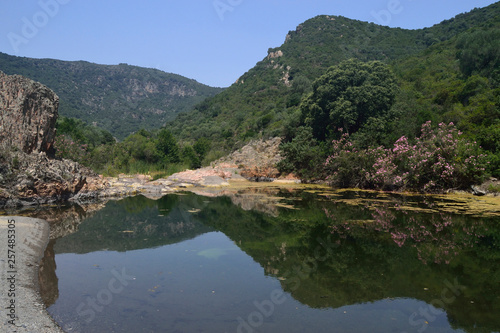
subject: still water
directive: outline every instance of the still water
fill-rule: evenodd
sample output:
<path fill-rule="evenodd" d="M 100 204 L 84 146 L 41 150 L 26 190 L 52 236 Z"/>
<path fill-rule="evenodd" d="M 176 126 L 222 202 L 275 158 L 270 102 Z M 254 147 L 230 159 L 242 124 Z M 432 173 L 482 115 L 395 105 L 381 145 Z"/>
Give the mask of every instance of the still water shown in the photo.
<path fill-rule="evenodd" d="M 66 230 L 63 237 L 51 240 L 42 263 L 40 278 L 42 294 L 50 313 L 66 332 L 500 332 L 500 217 L 469 215 L 462 204 L 447 199 L 386 195 L 364 192 L 321 193 L 275 189 L 271 196 L 258 193 L 234 193 L 228 196 L 210 198 L 193 194 L 170 195 L 154 201 L 141 196 L 107 203 L 105 207 L 78 220 L 66 221 L 52 227 Z"/>

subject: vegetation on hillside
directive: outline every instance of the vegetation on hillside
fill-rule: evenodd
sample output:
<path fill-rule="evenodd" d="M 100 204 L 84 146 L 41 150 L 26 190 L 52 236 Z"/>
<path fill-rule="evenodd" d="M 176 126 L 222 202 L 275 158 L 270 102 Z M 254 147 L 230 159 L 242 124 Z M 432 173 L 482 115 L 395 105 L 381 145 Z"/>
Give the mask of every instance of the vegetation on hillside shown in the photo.
<path fill-rule="evenodd" d="M 173 119 L 177 114 L 188 111 L 196 104 L 222 91 L 222 89 L 210 87 L 179 75 L 167 73 L 155 69 L 132 66 L 126 64 L 114 65 L 99 65 L 82 61 L 71 62 L 48 59 L 36 59 L 11 56 L 0 52 L 0 70 L 8 74 L 19 74 L 40 82 L 53 90 L 60 98 L 60 104 L 59 113 L 63 116 L 82 120 L 89 124 L 96 124 L 121 140 L 130 134 L 142 128 L 150 130 L 155 129 Z"/>
<path fill-rule="evenodd" d="M 196 105 L 192 111 L 180 115 L 160 131 L 139 131 L 118 144 L 92 147 L 92 164 L 99 170 L 124 171 L 156 170 L 180 163 L 196 167 L 239 147 L 251 139 L 262 137 L 281 136 L 284 160 L 278 166 L 283 173 L 293 173 L 305 180 L 327 180 L 338 186 L 356 186 L 385 189 L 408 189 L 426 191 L 440 191 L 450 188 L 461 188 L 480 181 L 489 175 L 500 176 L 500 95 L 499 79 L 500 46 L 497 42 L 500 36 L 500 2 L 486 8 L 477 9 L 432 27 L 418 30 L 393 29 L 339 17 L 321 16 L 309 20 L 290 33 L 281 47 L 269 50 L 268 56 L 223 92 Z M 99 162 L 99 156 L 106 156 L 109 162 Z"/>
<path fill-rule="evenodd" d="M 303 100 L 300 106 L 301 118 L 295 125 L 301 130 L 292 134 L 283 145 L 283 152 L 286 158 L 280 165 L 282 172 L 293 172 L 308 179 L 327 178 L 335 186 L 383 189 L 409 189 L 425 191 L 441 191 L 451 188 L 465 188 L 484 179 L 489 174 L 496 176 L 500 174 L 498 147 L 498 121 L 500 113 L 499 103 L 498 68 L 500 56 L 500 47 L 490 41 L 499 33 L 498 28 L 467 32 L 445 42 L 432 46 L 421 54 L 390 64 L 399 82 L 399 91 L 394 99 L 379 97 L 365 99 L 356 80 L 363 71 L 359 68 L 349 71 L 345 70 L 346 66 L 353 66 L 356 61 L 348 61 L 334 67 L 314 82 L 313 92 Z M 390 76 L 370 87 L 373 91 L 385 91 L 394 78 Z M 349 117 L 353 110 L 352 105 L 362 105 L 361 110 L 369 114 L 362 119 Z M 385 106 L 385 112 L 377 112 L 363 101 L 377 101 Z M 314 155 L 301 155 L 297 147 L 312 146 L 315 151 Z M 472 56 L 482 52 L 486 55 L 471 61 Z M 346 100 L 345 95 L 356 96 L 354 100 Z M 346 117 L 355 127 L 344 124 Z M 340 79 L 330 73 L 342 73 Z"/>
<path fill-rule="evenodd" d="M 160 176 L 169 174 L 189 168 L 199 168 L 209 152 L 210 143 L 206 138 L 201 138 L 192 144 L 180 144 L 167 128 L 154 131 L 149 131 L 142 129 L 135 133 L 130 135 L 123 141 L 117 142 L 109 132 L 87 124 L 80 120 L 72 118 L 61 117 L 57 123 L 57 135 L 55 143 L 56 157 L 71 159 L 91 168 L 95 171 L 107 175 L 116 175 L 120 173 L 150 173 Z"/>
<path fill-rule="evenodd" d="M 312 83 L 332 66 L 353 58 L 364 62 L 378 60 L 389 64 L 394 71 L 395 64 L 415 55 L 416 62 L 412 68 L 402 68 L 409 72 L 422 66 L 417 62 L 429 55 L 429 47 L 434 47 L 451 40 L 471 29 L 493 29 L 499 20 L 500 4 L 496 3 L 488 7 L 471 11 L 429 28 L 413 30 L 386 27 L 336 16 L 319 16 L 311 19 L 298 26 L 295 31 L 290 31 L 284 44 L 277 48 L 269 49 L 268 56 L 239 78 L 237 82 L 223 92 L 198 104 L 192 111 L 179 116 L 166 126 L 181 140 L 193 140 L 202 136 L 208 136 L 221 149 L 228 152 L 235 148 L 240 147 L 248 140 L 262 136 L 283 136 L 283 130 L 297 113 L 301 99 L 309 93 Z M 432 66 L 443 66 L 439 71 L 448 71 L 450 63 L 433 63 Z M 421 124 L 430 119 L 422 119 L 413 129 L 416 135 Z M 400 101 L 405 102 L 404 89 Z M 453 57 L 457 51 L 453 49 Z M 404 84 L 403 80 L 398 84 Z"/>

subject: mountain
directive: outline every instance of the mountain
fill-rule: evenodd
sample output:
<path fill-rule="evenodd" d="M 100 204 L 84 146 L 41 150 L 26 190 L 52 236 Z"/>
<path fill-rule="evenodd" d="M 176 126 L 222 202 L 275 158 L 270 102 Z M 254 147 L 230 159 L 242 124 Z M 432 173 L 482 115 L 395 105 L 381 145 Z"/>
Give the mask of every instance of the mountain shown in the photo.
<path fill-rule="evenodd" d="M 180 115 L 166 126 L 181 140 L 192 141 L 200 137 L 208 137 L 224 150 L 230 150 L 241 145 L 249 139 L 261 136 L 282 136 L 287 125 L 294 123 L 300 102 L 311 90 L 312 83 L 330 67 L 338 64 L 346 59 L 355 58 L 363 61 L 380 60 L 392 66 L 398 61 L 415 56 L 414 63 L 418 63 L 419 57 L 429 58 L 426 52 L 440 52 L 438 48 L 431 48 L 444 43 L 456 53 L 455 43 L 457 36 L 466 33 L 471 29 L 492 29 L 499 26 L 500 1 L 485 8 L 476 9 L 428 28 L 413 30 L 386 27 L 337 16 L 318 16 L 301 24 L 287 35 L 284 44 L 279 47 L 269 49 L 266 57 L 238 79 L 236 83 L 221 93 L 200 103 L 191 111 Z M 402 85 L 406 74 L 411 68 L 399 67 L 399 78 Z M 405 99 L 404 88 L 398 99 Z M 451 63 L 456 65 L 457 59 L 453 58 Z M 452 70 L 459 70 L 457 64 Z"/>
<path fill-rule="evenodd" d="M 64 61 L 49 59 L 39 59 L 11 56 L 0 52 L 0 70 L 8 74 L 19 74 L 39 82 L 51 88 L 60 98 L 59 114 L 63 116 L 77 118 L 107 130 L 120 139 L 142 128 L 153 129 L 170 120 L 174 119 L 177 114 L 188 111 L 197 103 L 222 91 L 223 89 L 210 87 L 179 75 L 167 73 L 154 69 L 137 67 L 125 64 L 115 65 L 100 65 L 83 61 Z"/>

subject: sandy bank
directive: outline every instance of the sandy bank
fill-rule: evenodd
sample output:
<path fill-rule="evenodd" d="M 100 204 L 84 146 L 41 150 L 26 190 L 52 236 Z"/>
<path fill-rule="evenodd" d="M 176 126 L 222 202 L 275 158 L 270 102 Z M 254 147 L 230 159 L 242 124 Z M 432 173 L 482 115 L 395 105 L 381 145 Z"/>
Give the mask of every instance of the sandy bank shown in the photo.
<path fill-rule="evenodd" d="M 49 239 L 49 224 L 44 220 L 22 217 L 12 217 L 0 216 L 0 265 L 1 269 L 0 280 L 0 332 L 25 332 L 42 333 L 63 332 L 55 323 L 46 310 L 38 291 L 38 275 L 39 263 Z"/>

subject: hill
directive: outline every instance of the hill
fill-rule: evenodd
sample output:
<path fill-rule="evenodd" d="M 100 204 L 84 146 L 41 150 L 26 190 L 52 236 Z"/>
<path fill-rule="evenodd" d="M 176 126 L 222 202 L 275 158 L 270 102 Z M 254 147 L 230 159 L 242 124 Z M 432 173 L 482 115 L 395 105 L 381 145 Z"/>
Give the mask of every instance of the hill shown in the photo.
<path fill-rule="evenodd" d="M 240 77 L 238 81 L 223 92 L 198 104 L 192 111 L 180 115 L 166 127 L 182 140 L 193 141 L 201 137 L 207 137 L 224 150 L 228 151 L 255 137 L 282 136 L 287 134 L 287 126 L 296 125 L 301 100 L 311 92 L 313 81 L 326 72 L 328 68 L 353 57 L 362 61 L 379 60 L 391 66 L 398 64 L 398 78 L 401 86 L 405 86 L 404 81 L 408 79 L 405 73 L 415 68 L 404 68 L 398 61 L 414 56 L 413 65 L 417 64 L 420 59 L 429 58 L 429 52 L 440 52 L 438 47 L 431 47 L 445 43 L 451 53 L 455 48 L 456 37 L 472 29 L 494 29 L 499 23 L 500 2 L 484 8 L 476 9 L 431 27 L 417 30 L 408 30 L 397 28 L 390 28 L 337 16 L 318 16 L 301 24 L 287 35 L 284 44 L 277 48 L 269 49 L 267 56 L 254 67 Z M 441 64 L 433 64 L 434 70 L 449 71 L 449 64 L 442 64 L 444 68 L 437 68 Z M 396 100 L 404 102 L 406 90 L 402 89 Z M 452 63 L 457 63 L 457 59 L 452 59 Z M 452 67 L 457 70 L 458 66 Z"/>
<path fill-rule="evenodd" d="M 104 174 L 148 172 L 162 175 L 207 164 L 255 139 L 281 138 L 280 155 L 283 159 L 275 166 L 281 175 L 293 174 L 305 181 L 328 180 L 333 186 L 432 192 L 442 192 L 451 189 L 467 189 L 490 176 L 500 177 L 500 43 L 500 1 L 485 8 L 475 9 L 429 28 L 414 30 L 391 28 L 335 16 L 318 16 L 307 21 L 288 33 L 282 46 L 268 50 L 267 56 L 226 90 L 197 104 L 192 111 L 183 113 L 159 131 L 138 131 L 116 145 L 106 133 L 97 133 L 87 126 L 82 130 L 78 121 L 64 119 L 59 122 L 56 156 L 73 159 Z M 108 91 L 132 102 L 136 96 L 126 95 L 119 88 Z M 136 68 L 128 65 L 113 66 L 114 71 L 128 71 Z M 145 98 L 144 103 L 158 103 L 152 98 Z M 119 77 L 119 82 L 130 82 L 127 78 Z"/>
<path fill-rule="evenodd" d="M 222 91 L 223 89 L 210 87 L 179 75 L 167 73 L 154 69 L 137 67 L 125 64 L 115 65 L 100 65 L 83 61 L 64 61 L 49 59 L 37 59 L 12 56 L 0 52 L 0 70 L 10 75 L 19 74 L 39 82 L 51 88 L 60 98 L 59 115 L 80 119 L 89 124 L 94 124 L 112 133 L 115 137 L 122 139 L 131 133 L 141 129 L 153 129 L 176 117 L 180 113 L 188 111 L 197 103 Z"/>

